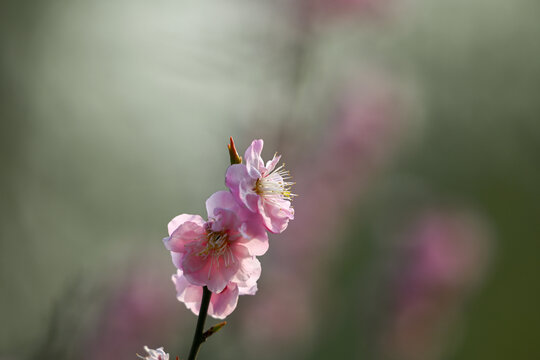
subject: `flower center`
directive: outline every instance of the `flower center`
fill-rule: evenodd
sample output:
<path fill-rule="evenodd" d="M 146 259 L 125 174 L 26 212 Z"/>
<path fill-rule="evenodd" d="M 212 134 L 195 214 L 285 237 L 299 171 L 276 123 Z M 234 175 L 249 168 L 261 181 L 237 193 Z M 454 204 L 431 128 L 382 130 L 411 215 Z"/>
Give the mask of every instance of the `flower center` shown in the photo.
<path fill-rule="evenodd" d="M 283 164 L 270 172 L 261 176 L 256 182 L 253 190 L 260 196 L 268 198 L 291 200 L 296 194 L 291 193 L 290 188 L 296 183 L 287 181 L 287 180 L 291 179 L 289 171 L 284 168 L 285 164 Z"/>
<path fill-rule="evenodd" d="M 206 244 L 205 248 L 196 254 L 204 259 L 210 258 L 210 266 L 208 276 L 210 279 L 211 272 L 214 264 L 218 270 L 220 266 L 220 257 L 223 257 L 223 261 L 226 268 L 231 264 L 236 263 L 235 258 L 230 247 L 229 234 L 224 231 L 216 232 L 208 229 L 206 235 Z"/>
<path fill-rule="evenodd" d="M 207 249 L 212 252 L 216 254 L 222 254 L 226 249 L 228 245 L 228 237 L 227 233 L 223 232 L 224 231 L 218 232 L 209 231 L 207 234 L 208 243 L 207 244 Z"/>

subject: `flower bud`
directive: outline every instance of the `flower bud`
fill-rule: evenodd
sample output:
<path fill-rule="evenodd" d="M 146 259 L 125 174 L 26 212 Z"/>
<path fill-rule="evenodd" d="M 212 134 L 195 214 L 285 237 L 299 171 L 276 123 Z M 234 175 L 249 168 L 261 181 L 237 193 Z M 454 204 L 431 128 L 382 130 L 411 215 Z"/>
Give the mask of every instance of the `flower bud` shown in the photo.
<path fill-rule="evenodd" d="M 229 152 L 231 165 L 237 164 L 241 164 L 242 162 L 242 157 L 240 156 L 239 155 L 235 147 L 235 145 L 232 137 L 230 137 L 230 143 L 228 144 L 228 148 Z"/>

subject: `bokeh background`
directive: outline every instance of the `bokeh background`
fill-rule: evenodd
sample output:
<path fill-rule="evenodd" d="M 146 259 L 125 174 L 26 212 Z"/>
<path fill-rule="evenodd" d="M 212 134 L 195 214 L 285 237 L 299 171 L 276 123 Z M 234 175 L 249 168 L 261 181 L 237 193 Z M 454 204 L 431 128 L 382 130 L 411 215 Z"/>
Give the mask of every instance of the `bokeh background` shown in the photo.
<path fill-rule="evenodd" d="M 272 237 L 256 296 L 242 296 L 226 327 L 203 346 L 200 359 L 540 359 L 540 261 L 540 188 L 540 2 L 533 0 L 296 0 L 120 1 L 12 0 L 0 4 L 0 144 L 1 150 L 0 359 L 133 359 L 143 346 L 164 346 L 172 356 L 186 357 L 197 318 L 176 300 L 171 276 L 175 270 L 162 243 L 168 221 L 179 213 L 204 213 L 204 200 L 215 191 L 224 189 L 228 136 L 233 136 L 242 152 L 255 137 L 265 139 L 265 159 L 279 151 L 296 181 L 295 219 L 284 234 Z"/>

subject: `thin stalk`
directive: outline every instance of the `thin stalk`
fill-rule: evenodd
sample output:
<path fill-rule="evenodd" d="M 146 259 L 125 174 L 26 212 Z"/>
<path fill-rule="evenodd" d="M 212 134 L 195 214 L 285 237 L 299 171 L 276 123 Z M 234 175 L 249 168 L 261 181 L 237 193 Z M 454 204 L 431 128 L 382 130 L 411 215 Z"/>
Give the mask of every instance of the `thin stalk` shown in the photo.
<path fill-rule="evenodd" d="M 189 355 L 188 360 L 195 360 L 201 345 L 204 341 L 203 332 L 206 319 L 207 315 L 208 308 L 212 293 L 205 285 L 203 288 L 203 292 L 199 314 L 195 332 L 192 344 Z"/>

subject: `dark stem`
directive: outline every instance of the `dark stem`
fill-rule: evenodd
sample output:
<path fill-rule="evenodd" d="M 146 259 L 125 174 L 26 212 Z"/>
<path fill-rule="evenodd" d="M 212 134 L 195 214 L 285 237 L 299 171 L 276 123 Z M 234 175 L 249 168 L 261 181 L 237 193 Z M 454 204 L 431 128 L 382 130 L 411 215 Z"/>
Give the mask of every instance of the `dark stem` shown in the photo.
<path fill-rule="evenodd" d="M 203 291 L 200 310 L 195 332 L 191 348 L 189 355 L 188 360 L 195 360 L 197 356 L 199 349 L 201 345 L 204 341 L 203 333 L 204 325 L 206 320 L 208 308 L 210 300 L 212 294 L 210 290 L 209 291 L 205 285 Z"/>

